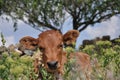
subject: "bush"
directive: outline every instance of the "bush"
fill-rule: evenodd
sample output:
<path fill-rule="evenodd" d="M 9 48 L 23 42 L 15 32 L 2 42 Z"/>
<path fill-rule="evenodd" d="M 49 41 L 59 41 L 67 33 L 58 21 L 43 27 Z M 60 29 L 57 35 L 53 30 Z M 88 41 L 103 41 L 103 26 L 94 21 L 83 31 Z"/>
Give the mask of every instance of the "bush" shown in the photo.
<path fill-rule="evenodd" d="M 36 80 L 37 76 L 38 75 L 34 73 L 33 60 L 30 56 L 25 56 L 19 57 L 19 53 L 13 52 L 12 52 L 9 56 L 7 52 L 3 52 L 5 53 L 2 53 L 2 56 L 0 60 L 0 79 L 5 80 L 20 80 L 18 79 L 25 80 L 30 80 L 31 77 L 35 79 Z"/>
<path fill-rule="evenodd" d="M 99 41 L 94 45 L 86 45 L 82 50 L 82 51 L 87 53 L 91 56 L 91 60 L 93 69 L 92 75 L 92 79 L 94 80 L 98 79 L 96 80 L 110 80 L 108 79 L 113 80 L 119 80 L 120 78 L 119 74 L 120 72 L 120 45 L 115 45 L 113 44 L 109 41 Z M 117 41 L 119 42 L 118 39 Z"/>

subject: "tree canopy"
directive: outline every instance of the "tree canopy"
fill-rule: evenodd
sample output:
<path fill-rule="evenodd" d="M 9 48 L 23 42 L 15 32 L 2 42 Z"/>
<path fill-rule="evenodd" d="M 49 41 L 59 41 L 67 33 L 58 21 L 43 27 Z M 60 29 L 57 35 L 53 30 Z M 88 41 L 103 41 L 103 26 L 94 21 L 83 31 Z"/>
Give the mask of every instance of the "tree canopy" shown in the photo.
<path fill-rule="evenodd" d="M 28 24 L 35 28 L 36 29 L 41 30 L 48 29 L 52 29 L 59 30 L 63 27 L 62 26 L 68 18 L 71 18 L 72 22 L 71 24 L 73 25 L 73 29 L 77 30 L 82 31 L 88 27 L 90 25 L 94 25 L 95 23 L 99 23 L 106 20 L 111 18 L 113 16 L 120 14 L 120 0 L 84 0 L 0 0 L 0 15 L 4 14 L 7 15 L 11 16 L 13 20 L 15 20 L 14 28 L 15 26 L 16 28 L 17 20 L 21 20 L 27 24 Z"/>

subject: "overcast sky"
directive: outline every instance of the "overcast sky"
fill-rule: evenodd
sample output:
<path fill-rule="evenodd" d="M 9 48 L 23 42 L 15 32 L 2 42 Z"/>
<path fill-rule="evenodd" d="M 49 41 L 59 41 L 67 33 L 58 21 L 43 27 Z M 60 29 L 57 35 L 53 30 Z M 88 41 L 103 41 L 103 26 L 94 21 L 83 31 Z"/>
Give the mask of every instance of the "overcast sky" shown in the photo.
<path fill-rule="evenodd" d="M 89 26 L 87 29 L 80 33 L 80 35 L 77 40 L 77 47 L 81 44 L 84 39 L 92 39 L 96 37 L 102 37 L 104 35 L 110 35 L 111 37 L 111 39 L 118 37 L 120 34 L 120 19 L 117 17 L 112 17 L 110 20 L 103 22 L 99 24 L 95 24 L 94 26 Z M 41 33 L 37 30 L 36 30 L 28 25 L 25 24 L 21 21 L 18 22 L 18 29 L 15 33 L 13 27 L 13 22 L 11 21 L 7 22 L 9 21 L 3 20 L 0 16 L 0 32 L 2 32 L 3 33 L 6 40 L 6 46 L 10 45 L 11 44 L 15 44 L 19 42 L 19 38 L 20 40 L 23 36 L 27 36 L 27 35 L 31 36 L 35 38 L 37 38 L 39 33 Z M 64 27 L 63 32 L 63 33 L 67 32 L 69 29 L 73 29 L 71 27 L 72 25 L 70 20 L 68 20 L 68 22 L 67 20 L 63 26 Z M 1 41 L 1 37 L 0 40 L 0 45 L 2 44 Z"/>

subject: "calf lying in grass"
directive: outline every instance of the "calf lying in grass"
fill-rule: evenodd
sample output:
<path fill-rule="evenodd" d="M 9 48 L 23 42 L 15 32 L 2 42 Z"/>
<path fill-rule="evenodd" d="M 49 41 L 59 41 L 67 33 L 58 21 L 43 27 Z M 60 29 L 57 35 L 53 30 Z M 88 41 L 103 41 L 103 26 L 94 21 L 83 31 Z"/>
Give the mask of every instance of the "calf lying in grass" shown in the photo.
<path fill-rule="evenodd" d="M 28 40 L 30 45 L 28 46 L 29 48 L 32 44 L 32 46 L 37 47 L 39 48 L 42 54 L 42 62 L 44 65 L 44 67 L 47 71 L 48 72 L 55 74 L 56 80 L 63 80 L 63 75 L 65 74 L 64 70 L 65 68 L 65 64 L 67 64 L 70 59 L 74 59 L 75 60 L 74 64 L 75 64 L 72 69 L 71 71 L 81 72 L 83 73 L 82 75 L 84 75 L 86 80 L 89 80 L 90 79 L 89 75 L 90 75 L 91 68 L 90 63 L 90 59 L 89 55 L 85 54 L 87 53 L 78 52 L 74 53 L 70 53 L 69 57 L 68 58 L 68 53 L 67 53 L 63 50 L 63 46 L 64 44 L 67 45 L 71 45 L 74 41 L 75 43 L 77 36 L 78 38 L 79 33 L 78 31 L 72 30 L 68 32 L 64 35 L 63 35 L 58 31 L 53 30 L 49 30 L 47 31 L 46 31 L 40 34 L 38 38 L 36 39 L 32 39 L 32 41 L 31 41 L 26 37 L 27 40 Z M 20 41 L 24 40 L 23 41 L 26 42 L 22 45 L 25 46 L 27 41 L 25 41 L 25 36 L 23 40 L 22 38 Z M 74 67 L 75 65 L 75 69 L 73 69 Z M 37 67 L 36 67 L 34 68 L 39 68 Z M 37 69 L 35 70 L 40 70 L 38 69 Z M 80 75 L 82 74 L 78 74 Z M 75 70 L 76 69 L 78 70 Z"/>

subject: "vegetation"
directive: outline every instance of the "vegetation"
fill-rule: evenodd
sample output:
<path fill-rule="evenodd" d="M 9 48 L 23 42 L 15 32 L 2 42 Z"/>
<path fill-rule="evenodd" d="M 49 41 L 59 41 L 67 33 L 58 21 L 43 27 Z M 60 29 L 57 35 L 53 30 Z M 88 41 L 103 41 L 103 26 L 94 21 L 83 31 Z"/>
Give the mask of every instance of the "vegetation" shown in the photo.
<path fill-rule="evenodd" d="M 29 56 L 25 56 L 19 57 L 19 53 L 13 52 L 9 55 L 7 52 L 3 52 L 0 60 L 0 79 L 5 80 L 31 80 L 29 79 L 33 78 L 33 80 L 36 80 L 38 75 L 34 73 L 33 63 L 33 59 Z"/>
<path fill-rule="evenodd" d="M 6 15 L 11 16 L 14 21 L 14 27 L 16 31 L 17 29 L 17 20 L 21 20 L 27 24 L 31 25 L 33 27 L 38 30 L 51 29 L 59 30 L 61 29 L 63 24 L 69 19 L 73 20 L 72 21 L 73 29 L 75 29 L 81 31 L 85 29 L 90 25 L 94 25 L 95 23 L 99 23 L 111 18 L 112 16 L 116 16 L 116 15 L 120 14 L 120 0 L 83 0 L 18 0 L 0 0 L 0 16 L 5 14 Z M 7 17 L 6 19 L 8 19 Z"/>
<path fill-rule="evenodd" d="M 80 51 L 88 53 L 91 57 L 91 63 L 93 71 L 92 72 L 91 76 L 92 80 L 119 80 L 120 78 L 120 45 L 114 44 L 112 42 L 108 41 L 98 41 L 93 45 L 87 45 L 83 48 L 84 47 L 80 46 Z M 19 57 L 19 54 L 15 52 L 11 52 L 9 55 L 8 52 L 3 52 L 0 58 L 0 79 L 5 80 L 16 80 L 20 79 L 25 80 L 31 80 L 29 79 L 33 78 L 33 80 L 37 80 L 35 79 L 39 76 L 38 75 L 34 73 L 33 62 L 33 58 L 29 56 L 24 55 L 26 56 Z M 73 73 L 70 73 L 71 70 L 73 66 L 74 62 L 75 61 L 70 59 L 69 58 L 69 54 L 72 52 L 76 52 L 74 51 L 76 50 L 70 47 L 68 47 L 64 50 L 68 52 L 68 56 L 67 57 L 69 60 L 67 64 L 65 64 L 65 70 L 64 79 L 67 80 L 77 80 L 77 77 L 80 76 L 77 72 Z M 54 79 L 53 74 L 47 73 L 45 69 L 43 68 L 41 68 L 40 71 L 41 71 L 43 76 L 43 80 L 52 80 Z M 116 39 L 115 42 L 119 44 L 120 43 L 120 39 Z"/>
<path fill-rule="evenodd" d="M 87 52 L 91 57 L 93 70 L 92 77 L 93 79 L 102 80 L 119 80 L 120 78 L 119 74 L 120 76 L 120 45 L 116 44 L 115 46 L 112 42 L 108 41 L 98 41 L 93 45 L 86 45 L 83 49 L 81 45 L 80 49 L 81 48 L 80 50 L 84 52 Z M 120 39 L 116 39 L 116 41 L 115 39 L 116 43 L 120 43 L 119 42 Z"/>
<path fill-rule="evenodd" d="M 75 29 L 81 31 L 85 29 L 90 25 L 94 25 L 94 24 L 102 22 L 109 19 L 113 16 L 117 16 L 120 12 L 120 0 L 69 0 L 21 0 L 0 0 L 0 16 L 4 15 L 8 15 L 9 16 L 13 19 L 14 23 L 14 29 L 17 30 L 17 21 L 20 20 L 30 25 L 36 29 L 42 31 L 40 30 L 48 29 L 61 30 L 61 29 L 63 25 L 68 19 L 68 18 L 72 20 L 73 29 Z M 82 51 L 88 53 L 91 57 L 91 62 L 93 70 L 91 78 L 94 80 L 111 80 L 109 79 L 115 80 L 119 80 L 120 78 L 120 39 L 116 39 L 115 42 L 116 44 L 111 43 L 113 42 L 107 41 L 98 41 L 94 44 L 92 45 L 80 46 L 80 51 Z M 38 75 L 34 73 L 33 61 L 32 57 L 28 56 L 25 56 L 19 57 L 19 54 L 16 52 L 9 52 L 11 53 L 1 51 L 2 55 L 0 52 L 0 80 L 29 80 L 32 78 L 35 80 L 38 76 Z M 72 65 L 74 62 L 74 60 L 68 60 L 68 62 L 65 66 L 65 72 L 64 76 L 65 80 L 70 80 L 79 75 L 75 74 L 71 74 L 70 72 Z M 43 67 L 41 70 L 43 77 L 44 80 L 49 79 L 49 80 L 53 80 L 54 78 L 51 74 L 47 73 Z M 68 52 L 68 57 L 67 55 L 68 59 L 71 52 L 75 52 L 75 49 L 71 48 L 64 49 Z M 1 41 L 3 46 L 5 46 L 6 41 L 4 38 L 3 34 L 1 32 Z"/>
<path fill-rule="evenodd" d="M 5 45 L 6 41 L 4 38 L 4 36 L 1 32 L 1 40 L 3 47 Z"/>
<path fill-rule="evenodd" d="M 89 54 L 91 58 L 92 71 L 91 78 L 93 80 L 119 80 L 120 78 L 120 44 L 120 38 L 118 38 L 111 41 L 105 40 L 107 41 L 98 40 L 100 41 L 95 41 L 94 44 L 86 45 L 81 45 L 79 50 L 83 52 L 85 52 Z M 34 72 L 34 66 L 33 61 L 34 63 L 33 57 L 25 55 L 25 56 L 20 57 L 20 54 L 14 51 L 10 52 L 6 50 L 3 50 L 1 55 L 1 52 L 0 55 L 0 80 L 31 80 L 29 79 L 37 80 L 37 78 L 39 75 Z M 74 66 L 75 59 L 70 59 L 69 56 L 72 53 L 76 51 L 75 49 L 71 47 L 68 47 L 63 49 L 67 52 L 67 56 L 68 60 L 66 64 L 64 69 L 65 73 L 63 77 L 66 80 L 77 80 L 77 78 L 81 79 L 81 74 L 80 76 L 79 72 L 73 72 L 72 74 L 71 70 Z M 40 72 L 42 73 L 43 79 L 44 80 L 53 80 L 56 78 L 52 75 L 54 74 L 47 73 L 47 72 L 44 68 L 40 68 Z M 1 46 L 4 46 L 6 41 L 5 40 L 3 35 L 1 32 L 1 36 L 2 40 L 1 41 L 3 45 Z M 74 46 L 76 45 L 74 44 L 73 44 Z M 84 80 L 83 78 L 82 80 Z"/>

